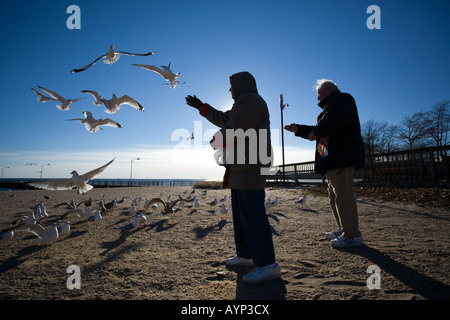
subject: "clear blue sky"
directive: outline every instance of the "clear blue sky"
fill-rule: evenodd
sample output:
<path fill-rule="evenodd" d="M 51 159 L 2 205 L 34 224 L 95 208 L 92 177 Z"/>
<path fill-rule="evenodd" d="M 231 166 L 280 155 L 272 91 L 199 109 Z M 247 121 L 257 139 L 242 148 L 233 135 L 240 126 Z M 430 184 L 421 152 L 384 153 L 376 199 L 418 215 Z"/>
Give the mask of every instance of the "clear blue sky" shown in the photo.
<path fill-rule="evenodd" d="M 221 178 L 224 169 L 216 165 L 208 142 L 216 128 L 185 104 L 185 95 L 193 94 L 221 110 L 228 110 L 233 102 L 228 91 L 230 74 L 246 70 L 255 76 L 259 92 L 269 105 L 277 164 L 281 162 L 281 145 L 279 95 L 290 105 L 284 112 L 284 124 L 295 123 L 314 124 L 319 111 L 313 86 L 318 78 L 333 79 L 342 91 L 351 93 L 356 99 L 362 123 L 371 119 L 397 124 L 405 117 L 449 98 L 450 44 L 449 1 L 352 0 L 210 1 L 78 1 L 7 1 L 0 13 L 0 28 L 2 47 L 0 52 L 1 88 L 0 164 L 5 177 L 39 177 L 40 165 L 51 163 L 44 167 L 43 178 L 69 177 L 72 169 L 83 173 L 106 163 L 116 156 L 116 161 L 102 174 L 100 178 L 129 178 L 131 159 L 141 158 L 133 162 L 133 178 Z M 94 106 L 92 97 L 80 92 L 86 89 L 95 90 L 106 96 L 129 94 L 147 109 L 143 112 L 125 106 L 115 115 L 104 113 L 104 107 Z M 285 131 L 286 163 L 313 160 L 313 143 L 297 138 Z M 38 85 L 53 90 L 68 98 L 86 97 L 66 111 L 57 110 L 54 102 L 39 103 L 30 88 Z M 71 75 L 70 70 L 84 66 L 106 52 L 111 44 L 118 50 L 139 53 L 154 51 L 155 55 L 144 57 L 122 56 L 116 64 L 110 66 L 100 62 L 84 72 Z M 110 118 L 122 124 L 123 129 L 108 127 L 96 133 L 87 132 L 82 125 L 66 119 L 82 117 L 82 110 L 90 110 L 95 118 Z M 172 70 L 181 72 L 180 81 L 188 82 L 171 90 L 157 74 L 131 65 L 140 64 L 166 65 L 172 61 Z M 81 8 L 81 30 L 69 30 L 65 24 L 71 14 L 65 12 L 72 3 Z M 370 5 L 378 5 L 381 10 L 381 29 L 367 29 L 366 21 L 371 15 L 365 12 Z M 195 128 L 195 140 L 185 140 Z M 24 166 L 30 162 L 39 166 Z"/>

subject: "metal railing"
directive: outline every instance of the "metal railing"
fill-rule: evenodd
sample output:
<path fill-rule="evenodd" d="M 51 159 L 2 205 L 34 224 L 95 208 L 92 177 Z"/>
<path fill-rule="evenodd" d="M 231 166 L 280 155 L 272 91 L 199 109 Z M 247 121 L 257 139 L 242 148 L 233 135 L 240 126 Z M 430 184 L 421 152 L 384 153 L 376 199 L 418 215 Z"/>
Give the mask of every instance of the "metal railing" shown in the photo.
<path fill-rule="evenodd" d="M 440 181 L 449 183 L 450 171 L 450 155 L 449 157 L 450 145 L 440 147 L 432 147 L 384 153 L 380 153 L 366 156 L 364 167 L 355 172 L 355 179 L 370 181 L 391 180 Z M 277 183 L 321 183 L 325 182 L 325 176 L 314 173 L 314 161 L 288 164 L 278 166 L 278 171 L 276 175 L 268 176 L 267 181 Z"/>

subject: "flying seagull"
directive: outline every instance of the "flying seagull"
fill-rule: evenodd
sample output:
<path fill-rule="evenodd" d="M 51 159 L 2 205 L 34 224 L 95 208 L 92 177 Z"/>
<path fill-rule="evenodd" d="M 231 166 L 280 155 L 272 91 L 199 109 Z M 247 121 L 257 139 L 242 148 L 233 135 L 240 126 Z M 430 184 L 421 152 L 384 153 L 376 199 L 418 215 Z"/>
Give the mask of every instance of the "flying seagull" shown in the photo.
<path fill-rule="evenodd" d="M 42 87 L 38 85 L 39 88 L 46 93 L 51 96 L 53 101 L 58 101 L 62 103 L 58 105 L 56 105 L 57 108 L 61 110 L 66 111 L 70 110 L 69 105 L 71 105 L 73 103 L 81 100 L 85 98 L 70 99 L 66 99 L 64 98 L 60 95 L 55 92 Z"/>
<path fill-rule="evenodd" d="M 145 69 L 153 71 L 159 74 L 166 80 L 170 82 L 170 84 L 168 84 L 172 90 L 173 89 L 178 85 L 187 83 L 185 82 L 179 82 L 178 80 L 180 73 L 180 72 L 176 73 L 175 75 L 170 68 L 172 63 L 171 61 L 168 66 L 161 66 L 161 68 L 159 68 L 153 65 L 132 64 L 135 66 Z"/>
<path fill-rule="evenodd" d="M 66 179 L 50 180 L 41 182 L 29 183 L 31 186 L 43 189 L 50 190 L 66 190 L 71 189 L 75 187 L 78 189 L 78 194 L 82 194 L 94 188 L 92 185 L 87 184 L 88 181 L 94 178 L 104 171 L 116 158 L 104 165 L 100 167 L 90 171 L 80 176 L 75 170 L 71 172 L 72 176 L 70 179 Z"/>
<path fill-rule="evenodd" d="M 124 52 L 114 50 L 114 46 L 111 45 L 109 51 L 105 54 L 99 57 L 91 63 L 81 68 L 72 70 L 71 73 L 77 73 L 85 70 L 89 68 L 101 59 L 105 58 L 103 62 L 107 64 L 112 64 L 116 62 L 120 57 L 120 55 L 137 56 L 144 56 L 153 55 L 154 53 L 155 52 L 150 52 L 141 54 Z"/>
<path fill-rule="evenodd" d="M 42 245 L 50 243 L 56 241 L 59 235 L 57 224 L 50 225 L 49 230 L 45 230 L 40 224 L 35 224 L 29 225 L 25 224 L 21 224 L 7 229 L 1 230 L 1 234 L 8 234 L 11 238 L 15 232 L 30 232 L 38 237 L 37 243 Z"/>
<path fill-rule="evenodd" d="M 57 99 L 50 97 L 49 97 L 45 95 L 40 92 L 39 92 L 33 88 L 30 89 L 38 96 L 37 99 L 39 102 L 43 102 L 44 103 L 50 101 L 57 101 Z"/>
<path fill-rule="evenodd" d="M 91 112 L 87 111 L 83 111 L 83 115 L 85 116 L 85 119 L 79 118 L 69 119 L 69 121 L 78 121 L 83 124 L 84 124 L 87 131 L 92 132 L 97 132 L 98 130 L 102 130 L 101 126 L 107 126 L 123 128 L 120 124 L 113 120 L 108 118 L 104 119 L 94 119 Z"/>
<path fill-rule="evenodd" d="M 172 213 L 174 212 L 173 208 L 178 201 L 187 201 L 189 200 L 182 199 L 180 198 L 174 201 L 169 202 L 165 202 L 159 198 L 154 198 L 147 203 L 144 208 L 147 209 L 154 204 L 158 203 L 162 203 L 164 206 L 164 212 L 167 213 Z"/>
<path fill-rule="evenodd" d="M 112 98 L 108 100 L 101 96 L 95 91 L 91 90 L 83 90 L 82 92 L 92 95 L 96 100 L 93 104 L 98 106 L 103 103 L 106 107 L 105 112 L 112 114 L 117 113 L 122 105 L 129 105 L 134 108 L 141 111 L 145 111 L 145 108 L 135 100 L 128 95 L 124 95 L 119 98 L 113 93 Z"/>

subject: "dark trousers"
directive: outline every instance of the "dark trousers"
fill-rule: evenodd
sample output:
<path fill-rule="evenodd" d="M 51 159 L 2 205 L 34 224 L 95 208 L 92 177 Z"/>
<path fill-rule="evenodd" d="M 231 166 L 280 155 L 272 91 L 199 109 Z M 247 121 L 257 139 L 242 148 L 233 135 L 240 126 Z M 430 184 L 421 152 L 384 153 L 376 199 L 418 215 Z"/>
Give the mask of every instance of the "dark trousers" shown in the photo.
<path fill-rule="evenodd" d="M 252 258 L 255 265 L 260 267 L 275 263 L 275 256 L 271 229 L 264 205 L 265 197 L 265 193 L 264 189 L 258 190 L 239 190 L 231 189 L 231 199 L 233 218 L 235 244 L 237 256 L 244 258 Z"/>

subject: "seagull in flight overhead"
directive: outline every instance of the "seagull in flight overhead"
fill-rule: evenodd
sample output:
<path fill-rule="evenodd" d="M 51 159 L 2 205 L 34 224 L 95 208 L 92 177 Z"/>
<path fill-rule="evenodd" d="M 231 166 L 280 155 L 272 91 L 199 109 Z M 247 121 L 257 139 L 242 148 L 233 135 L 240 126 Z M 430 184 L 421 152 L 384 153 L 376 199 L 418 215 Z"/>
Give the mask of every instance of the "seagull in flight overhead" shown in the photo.
<path fill-rule="evenodd" d="M 85 98 L 70 99 L 66 99 L 64 98 L 60 95 L 55 92 L 52 91 L 44 88 L 38 85 L 38 87 L 53 98 L 52 101 L 58 101 L 62 103 L 58 105 L 55 106 L 59 109 L 65 111 L 70 110 L 69 107 L 69 105 L 73 103 L 81 100 Z M 40 101 L 42 101 L 38 99 L 40 98 L 37 99 Z"/>
<path fill-rule="evenodd" d="M 152 65 L 132 64 L 135 66 L 145 69 L 153 71 L 159 74 L 166 80 L 170 82 L 170 84 L 168 84 L 172 90 L 173 89 L 178 85 L 187 83 L 185 82 L 179 82 L 178 80 L 180 73 L 180 72 L 176 73 L 175 75 L 170 68 L 172 63 L 171 61 L 168 66 L 162 66 L 161 65 L 162 69 Z"/>
<path fill-rule="evenodd" d="M 117 113 L 122 105 L 129 105 L 134 108 L 141 111 L 145 111 L 145 108 L 135 100 L 128 95 L 124 95 L 119 98 L 113 93 L 112 99 L 107 100 L 102 96 L 99 95 L 96 91 L 90 90 L 83 90 L 82 92 L 92 95 L 96 100 L 93 104 L 99 106 L 103 103 L 106 107 L 105 112 L 112 114 Z"/>
<path fill-rule="evenodd" d="M 115 158 L 106 164 L 100 167 L 90 171 L 80 176 L 74 169 L 71 173 L 72 175 L 71 179 L 66 179 L 50 180 L 41 182 L 29 183 L 31 186 L 43 189 L 50 190 L 66 190 L 71 189 L 75 187 L 78 189 L 78 194 L 82 194 L 94 188 L 92 185 L 87 184 L 88 181 L 94 178 L 104 171 L 115 159 Z"/>
<path fill-rule="evenodd" d="M 91 112 L 87 111 L 83 111 L 83 115 L 85 116 L 85 119 L 78 118 L 70 119 L 68 120 L 71 121 L 80 121 L 80 123 L 84 124 L 87 131 L 92 132 L 97 132 L 98 130 L 102 130 L 101 126 L 107 126 L 123 128 L 120 124 L 113 120 L 108 118 L 104 119 L 94 119 Z"/>
<path fill-rule="evenodd" d="M 137 56 L 144 56 L 153 55 L 154 53 L 155 52 L 150 52 L 141 54 L 124 52 L 119 51 L 115 51 L 114 46 L 111 45 L 109 51 L 105 54 L 99 57 L 91 63 L 81 68 L 72 70 L 71 73 L 77 73 L 85 70 L 89 68 L 101 59 L 104 58 L 104 63 L 108 64 L 112 64 L 116 62 L 120 57 L 120 55 Z"/>
<path fill-rule="evenodd" d="M 38 91 L 33 88 L 30 89 L 38 96 L 37 99 L 40 102 L 44 103 L 50 101 L 57 101 L 57 99 L 50 97 L 47 96 Z"/>

